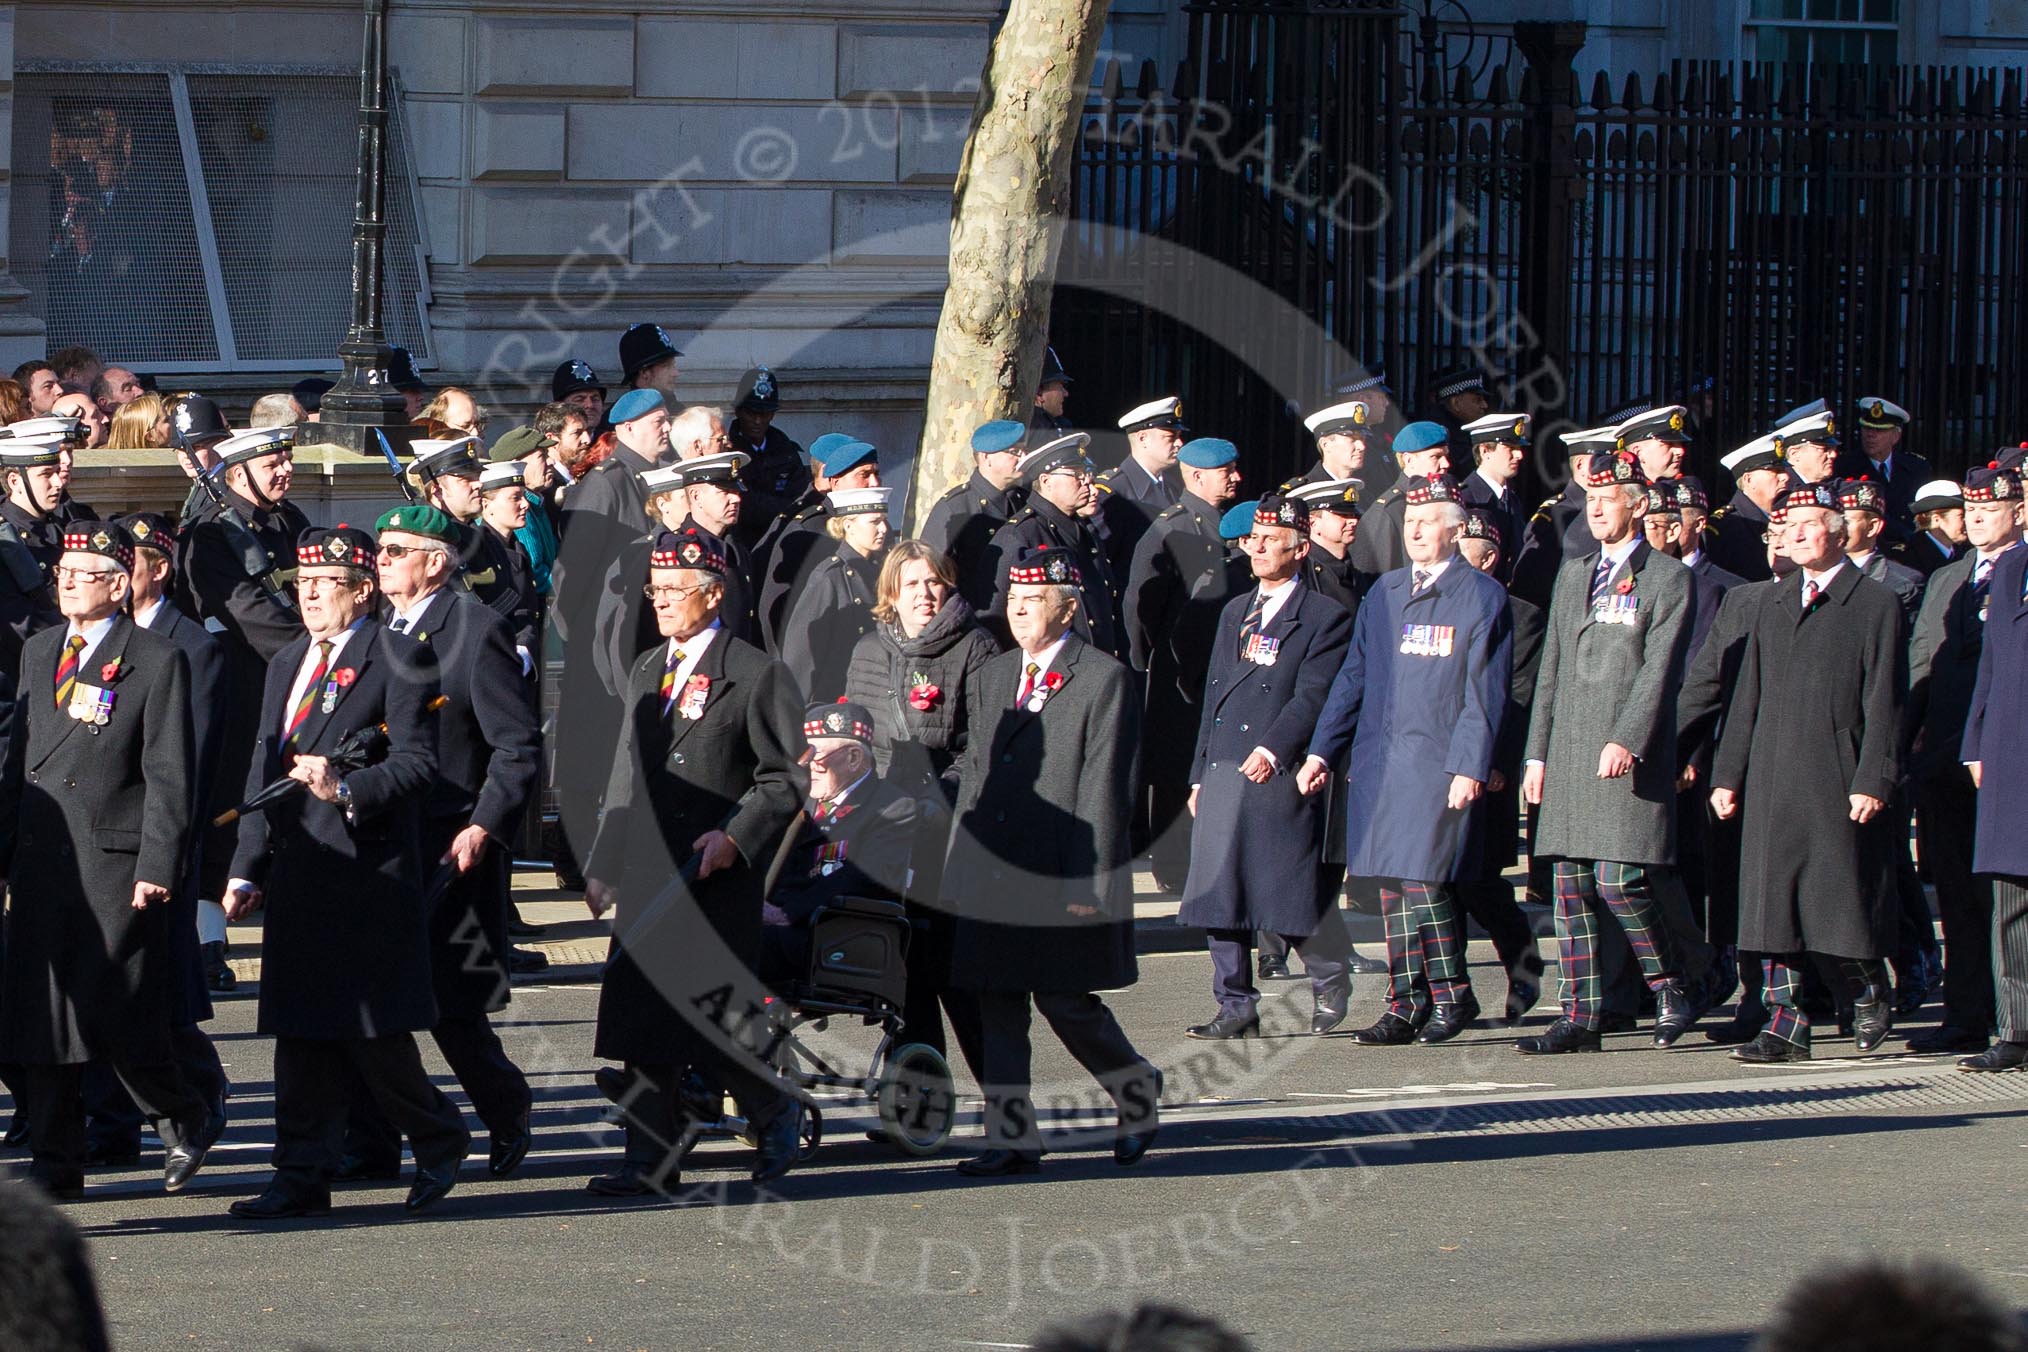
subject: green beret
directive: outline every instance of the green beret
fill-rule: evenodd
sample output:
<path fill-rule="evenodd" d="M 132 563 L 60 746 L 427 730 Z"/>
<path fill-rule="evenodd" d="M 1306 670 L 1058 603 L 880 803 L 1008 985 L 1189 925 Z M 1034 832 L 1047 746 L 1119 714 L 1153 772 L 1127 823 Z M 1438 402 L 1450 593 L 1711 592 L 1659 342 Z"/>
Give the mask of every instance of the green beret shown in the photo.
<path fill-rule="evenodd" d="M 377 520 L 375 534 L 394 531 L 451 543 L 456 543 L 457 527 L 446 513 L 436 507 L 425 504 L 408 504 L 388 510 Z"/>
<path fill-rule="evenodd" d="M 555 444 L 555 436 L 538 432 L 531 425 L 512 429 L 498 438 L 488 452 L 488 459 L 493 462 L 522 459 L 536 451 Z"/>

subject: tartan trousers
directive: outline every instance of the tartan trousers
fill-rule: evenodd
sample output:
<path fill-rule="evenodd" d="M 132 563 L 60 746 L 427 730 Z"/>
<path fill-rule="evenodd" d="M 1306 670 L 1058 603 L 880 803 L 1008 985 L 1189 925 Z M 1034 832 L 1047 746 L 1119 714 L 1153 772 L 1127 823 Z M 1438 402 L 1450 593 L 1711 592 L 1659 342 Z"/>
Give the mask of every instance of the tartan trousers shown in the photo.
<path fill-rule="evenodd" d="M 1608 913 L 1624 930 L 1649 988 L 1659 990 L 1681 982 L 1681 968 L 1644 866 L 1610 861 L 1558 860 L 1554 864 L 1555 916 L 1564 1017 L 1588 1030 L 1597 1030 L 1603 1022 L 1603 984 L 1598 953 L 1600 925 Z"/>
<path fill-rule="evenodd" d="M 1386 936 L 1389 973 L 1388 1012 L 1417 1023 L 1428 1015 L 1433 1003 L 1457 1003 L 1470 993 L 1454 893 L 1448 883 L 1390 879 L 1381 881 L 1380 893 Z"/>
<path fill-rule="evenodd" d="M 1811 1022 L 1801 1007 L 1804 983 L 1803 963 L 1813 957 L 1828 979 L 1843 981 L 1845 1001 L 1886 1000 L 1893 993 L 1885 960 L 1838 958 L 1815 954 L 1791 953 L 1762 956 L 1764 999 L 1771 1014 L 1765 1032 L 1806 1049 L 1811 1044 Z"/>

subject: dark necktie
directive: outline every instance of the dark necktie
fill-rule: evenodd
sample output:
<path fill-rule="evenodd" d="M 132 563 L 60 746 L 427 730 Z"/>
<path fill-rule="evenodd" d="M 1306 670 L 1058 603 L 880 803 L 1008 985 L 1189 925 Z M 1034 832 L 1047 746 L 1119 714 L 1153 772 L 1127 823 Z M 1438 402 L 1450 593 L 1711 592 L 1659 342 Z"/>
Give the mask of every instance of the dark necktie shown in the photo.
<path fill-rule="evenodd" d="M 74 634 L 68 638 L 57 668 L 55 684 L 55 701 L 57 709 L 62 710 L 67 708 L 74 692 L 81 653 L 87 640 L 80 634 Z"/>
<path fill-rule="evenodd" d="M 1261 627 L 1267 599 L 1257 589 L 1253 602 L 1244 617 L 1239 631 L 1240 653 L 1244 655 L 1248 641 Z"/>
<path fill-rule="evenodd" d="M 286 741 L 293 743 L 309 714 L 318 692 L 318 687 L 328 673 L 330 657 L 334 647 L 333 640 L 320 640 L 317 645 L 317 657 L 315 665 L 292 712 L 285 736 Z"/>
<path fill-rule="evenodd" d="M 1430 574 L 1427 570 L 1417 569 L 1412 574 L 1412 582 L 1411 597 L 1419 596 L 1430 585 Z"/>
<path fill-rule="evenodd" d="M 1614 569 L 1613 561 L 1602 554 L 1591 582 L 1589 597 L 1589 605 L 1596 606 L 1604 595 Z"/>

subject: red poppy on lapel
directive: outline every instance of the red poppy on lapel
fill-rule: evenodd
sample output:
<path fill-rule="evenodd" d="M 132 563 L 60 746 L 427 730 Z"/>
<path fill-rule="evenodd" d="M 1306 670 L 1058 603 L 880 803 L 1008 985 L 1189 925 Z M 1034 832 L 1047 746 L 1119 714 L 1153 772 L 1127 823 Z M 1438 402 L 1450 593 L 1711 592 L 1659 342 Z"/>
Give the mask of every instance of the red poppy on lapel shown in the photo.
<path fill-rule="evenodd" d="M 101 666 L 99 674 L 101 685 L 109 685 L 117 681 L 124 674 L 123 667 L 123 658 L 115 657 Z"/>
<path fill-rule="evenodd" d="M 942 694 L 940 687 L 932 683 L 924 683 L 913 686 L 909 692 L 909 703 L 914 709 L 925 712 L 933 710 L 941 700 Z"/>
<path fill-rule="evenodd" d="M 331 674 L 330 679 L 333 684 L 340 688 L 348 688 L 356 679 L 357 674 L 354 668 L 347 667 L 335 669 Z"/>
<path fill-rule="evenodd" d="M 1628 595 L 1634 591 L 1635 584 L 1632 576 L 1627 576 L 1617 583 L 1615 589 L 1618 595 Z"/>

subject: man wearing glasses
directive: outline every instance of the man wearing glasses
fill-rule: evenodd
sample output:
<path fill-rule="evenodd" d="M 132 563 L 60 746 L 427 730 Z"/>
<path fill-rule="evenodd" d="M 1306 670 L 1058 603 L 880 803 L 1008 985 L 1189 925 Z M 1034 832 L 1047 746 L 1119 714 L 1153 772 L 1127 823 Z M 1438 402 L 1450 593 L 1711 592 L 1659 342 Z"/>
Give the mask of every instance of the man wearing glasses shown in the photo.
<path fill-rule="evenodd" d="M 192 748 L 185 659 L 171 641 L 140 629 L 123 613 L 131 585 L 133 539 L 118 525 L 94 523 L 67 536 L 55 575 L 64 623 L 36 635 L 23 649 L 22 695 L 0 780 L 0 873 L 12 889 L 0 1016 L 0 1055 L 22 1067 L 33 1160 L 28 1176 L 60 1199 L 82 1195 L 85 1148 L 84 1070 L 87 1060 L 103 1059 L 156 1124 L 166 1148 L 165 1188 L 178 1192 L 195 1173 L 225 1124 L 190 1085 L 175 1060 L 170 1034 L 175 959 L 172 931 L 171 891 L 182 881 L 189 834 Z"/>
<path fill-rule="evenodd" d="M 362 1088 L 380 1114 L 412 1143 L 417 1172 L 405 1206 L 414 1213 L 438 1203 L 453 1187 L 471 1138 L 456 1107 L 429 1081 L 413 1035 L 438 1025 L 419 827 L 437 764 L 437 663 L 431 648 L 376 623 L 375 542 L 364 530 L 344 526 L 304 530 L 297 543 L 296 589 L 306 633 L 280 651 L 268 668 L 257 716 L 259 742 L 247 782 L 249 794 L 286 777 L 305 790 L 241 818 L 225 909 L 235 919 L 267 904 L 257 1030 L 274 1038 L 275 1174 L 261 1195 L 232 1204 L 233 1215 L 257 1221 L 326 1214 L 352 1100 Z M 333 767 L 331 752 L 375 724 L 385 727 L 385 757 L 360 769 Z"/>
<path fill-rule="evenodd" d="M 995 534 L 988 559 L 998 584 L 993 606 L 984 619 L 1006 641 L 1007 568 L 1039 548 L 1069 549 L 1077 564 L 1079 600 L 1071 628 L 1082 641 L 1123 660 L 1127 649 L 1119 617 L 1120 589 L 1102 544 L 1082 514 L 1091 506 L 1095 489 L 1095 468 L 1086 451 L 1090 439 L 1085 433 L 1071 433 L 1049 441 L 1026 453 L 1017 464 L 1021 482 L 1029 489 L 1026 506 Z"/>

